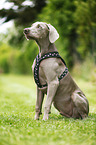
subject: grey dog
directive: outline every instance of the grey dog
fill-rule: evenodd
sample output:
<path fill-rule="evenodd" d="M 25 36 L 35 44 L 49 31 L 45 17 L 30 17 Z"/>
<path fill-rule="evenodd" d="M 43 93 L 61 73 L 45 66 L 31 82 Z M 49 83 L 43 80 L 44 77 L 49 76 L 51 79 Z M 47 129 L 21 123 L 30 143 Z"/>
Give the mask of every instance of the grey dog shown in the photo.
<path fill-rule="evenodd" d="M 25 28 L 24 31 L 25 37 L 28 39 L 32 39 L 36 41 L 39 47 L 39 53 L 34 61 L 32 68 L 34 75 L 35 81 L 37 85 L 37 93 L 36 108 L 35 119 L 37 120 L 42 112 L 41 112 L 43 100 L 44 98 L 44 94 L 48 94 L 47 95 L 44 107 L 44 113 L 43 120 L 48 120 L 52 102 L 57 110 L 64 116 L 71 118 L 76 118 L 76 119 L 80 118 L 83 119 L 88 116 L 89 108 L 89 104 L 87 99 L 84 94 L 77 85 L 72 78 L 64 61 L 60 56 L 56 48 L 54 43 L 59 37 L 59 35 L 56 29 L 50 24 L 49 24 L 42 22 L 34 22 L 30 28 Z"/>

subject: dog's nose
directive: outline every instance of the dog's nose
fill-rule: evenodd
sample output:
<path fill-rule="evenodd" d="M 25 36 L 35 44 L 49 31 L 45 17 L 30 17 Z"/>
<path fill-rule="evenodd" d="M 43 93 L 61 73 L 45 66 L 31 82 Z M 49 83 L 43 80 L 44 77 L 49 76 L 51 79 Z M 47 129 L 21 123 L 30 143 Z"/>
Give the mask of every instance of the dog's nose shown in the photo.
<path fill-rule="evenodd" d="M 27 28 L 25 28 L 24 31 L 25 34 L 28 34 L 29 33 L 29 29 Z"/>

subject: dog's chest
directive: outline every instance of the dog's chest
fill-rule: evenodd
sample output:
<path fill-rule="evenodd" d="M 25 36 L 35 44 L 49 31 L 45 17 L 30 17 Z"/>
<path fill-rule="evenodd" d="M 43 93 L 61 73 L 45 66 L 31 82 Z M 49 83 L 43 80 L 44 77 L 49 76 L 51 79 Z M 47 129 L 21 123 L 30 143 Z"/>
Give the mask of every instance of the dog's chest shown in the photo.
<path fill-rule="evenodd" d="M 44 71 L 43 71 L 41 66 L 39 66 L 39 80 L 42 85 L 46 84 L 46 77 Z"/>

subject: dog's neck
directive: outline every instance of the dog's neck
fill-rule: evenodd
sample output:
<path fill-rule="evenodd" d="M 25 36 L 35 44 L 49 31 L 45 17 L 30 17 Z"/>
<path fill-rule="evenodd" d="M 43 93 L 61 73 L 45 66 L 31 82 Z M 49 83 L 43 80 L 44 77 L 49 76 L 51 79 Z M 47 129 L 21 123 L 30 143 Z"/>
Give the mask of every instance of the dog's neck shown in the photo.
<path fill-rule="evenodd" d="M 57 51 L 57 50 L 54 43 L 50 43 L 49 39 L 41 39 L 37 41 L 36 41 L 39 47 L 39 53 L 41 56 L 47 53 Z"/>
<path fill-rule="evenodd" d="M 39 47 L 39 52 L 41 55 L 42 56 L 47 53 L 57 51 L 57 50 L 54 43 L 50 43 L 47 47 L 47 44 L 44 48 L 44 45 L 43 47 Z"/>

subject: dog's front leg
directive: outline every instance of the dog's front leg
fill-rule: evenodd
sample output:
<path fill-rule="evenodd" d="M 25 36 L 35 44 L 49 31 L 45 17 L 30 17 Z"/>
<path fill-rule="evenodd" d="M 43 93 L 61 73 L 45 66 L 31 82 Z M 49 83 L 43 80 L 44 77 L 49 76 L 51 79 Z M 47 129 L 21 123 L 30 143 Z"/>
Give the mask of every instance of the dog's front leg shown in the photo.
<path fill-rule="evenodd" d="M 40 90 L 39 90 L 37 86 L 37 95 L 36 106 L 35 110 L 36 108 L 35 119 L 36 120 L 38 120 L 40 115 L 41 114 L 43 114 L 41 112 L 43 100 L 44 98 L 44 93 Z"/>
<path fill-rule="evenodd" d="M 56 80 L 51 81 L 48 85 L 47 94 L 47 96 L 44 108 L 44 113 L 43 120 L 48 120 L 49 116 L 49 114 L 52 102 L 56 92 L 59 85 L 59 82 L 57 77 Z"/>

